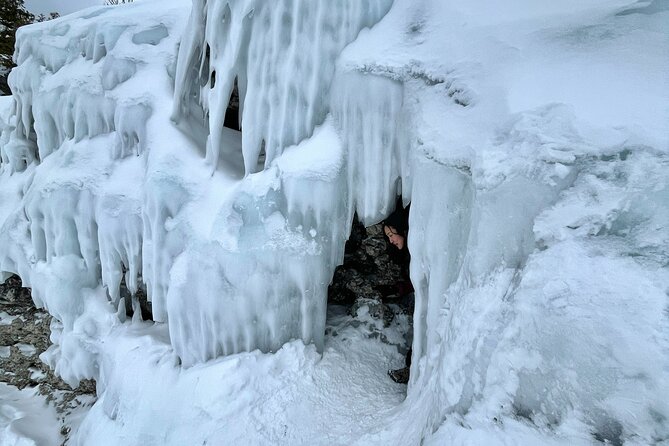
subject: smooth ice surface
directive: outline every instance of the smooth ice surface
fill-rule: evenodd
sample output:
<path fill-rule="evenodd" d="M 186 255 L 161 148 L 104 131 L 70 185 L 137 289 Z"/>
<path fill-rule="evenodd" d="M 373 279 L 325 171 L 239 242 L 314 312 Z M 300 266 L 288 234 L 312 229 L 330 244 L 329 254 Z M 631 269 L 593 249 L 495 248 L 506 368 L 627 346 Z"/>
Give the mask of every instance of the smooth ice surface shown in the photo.
<path fill-rule="evenodd" d="M 17 40 L 17 69 L 9 76 L 15 97 L 0 101 L 0 274 L 19 273 L 37 302 L 54 316 L 52 348 L 42 356 L 69 382 L 96 377 L 100 399 L 74 436 L 79 444 L 117 444 L 123 439 L 175 445 L 192 438 L 220 443 L 275 444 L 585 444 L 660 444 L 669 440 L 669 321 L 669 115 L 667 10 L 661 1 L 518 2 L 501 6 L 487 0 L 459 4 L 437 0 L 306 2 L 204 1 L 155 3 L 148 0 L 116 8 L 92 8 L 72 16 L 22 29 Z M 410 206 L 411 275 L 416 291 L 411 381 L 405 401 L 383 371 L 402 362 L 396 350 L 357 329 L 340 338 L 326 337 L 326 287 L 340 261 L 354 211 L 368 224 L 387 217 L 399 192 Z M 124 318 L 122 279 L 131 293 L 144 289 L 152 303 L 154 324 Z M 240 95 L 241 132 L 222 126 L 235 81 Z"/>

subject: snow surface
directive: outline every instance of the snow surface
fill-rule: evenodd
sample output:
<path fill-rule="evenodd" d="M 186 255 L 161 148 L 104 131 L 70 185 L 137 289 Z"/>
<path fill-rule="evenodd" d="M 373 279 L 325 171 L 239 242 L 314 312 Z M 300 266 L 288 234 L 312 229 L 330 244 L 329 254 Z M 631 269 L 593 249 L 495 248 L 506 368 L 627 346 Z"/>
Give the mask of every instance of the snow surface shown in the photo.
<path fill-rule="evenodd" d="M 669 156 L 669 11 L 663 1 L 524 1 L 501 5 L 487 0 L 458 3 L 439 0 L 352 1 L 193 1 L 189 22 L 187 1 L 144 1 L 114 8 L 96 7 L 59 19 L 22 28 L 17 37 L 16 68 L 9 76 L 14 98 L 0 102 L 0 273 L 18 273 L 36 301 L 54 316 L 52 348 L 42 356 L 69 383 L 95 377 L 100 397 L 73 436 L 74 444 L 432 444 L 592 444 L 661 444 L 669 442 Z M 411 207 L 408 245 L 412 255 L 411 275 L 416 291 L 411 382 L 404 402 L 402 387 L 387 380 L 385 369 L 402 365 L 397 348 L 379 340 L 358 321 L 335 314 L 326 322 L 326 292 L 335 266 L 341 262 L 354 211 L 369 225 L 389 215 L 398 192 Z M 156 323 L 126 320 L 120 289 L 122 277 L 132 293 L 146 288 Z M 222 127 L 235 77 L 240 93 L 242 133 Z"/>
<path fill-rule="evenodd" d="M 45 397 L 38 395 L 36 389 L 27 389 L 21 390 L 0 382 L 0 444 L 10 446 L 56 446 L 61 444 L 60 428 L 55 409 L 47 405 Z"/>

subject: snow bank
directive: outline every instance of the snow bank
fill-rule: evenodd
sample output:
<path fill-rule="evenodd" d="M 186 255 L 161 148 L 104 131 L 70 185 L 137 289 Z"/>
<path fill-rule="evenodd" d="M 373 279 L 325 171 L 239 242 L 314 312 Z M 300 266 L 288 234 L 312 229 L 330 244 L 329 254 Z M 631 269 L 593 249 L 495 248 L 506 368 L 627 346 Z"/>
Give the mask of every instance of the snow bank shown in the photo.
<path fill-rule="evenodd" d="M 19 33 L 16 56 L 19 67 L 9 76 L 14 94 L 13 112 L 1 116 L 0 271 L 18 273 L 33 289 L 34 300 L 55 315 L 54 346 L 45 357 L 67 381 L 96 377 L 101 399 L 82 426 L 79 440 L 138 438 L 152 411 L 132 404 L 154 371 L 185 394 L 210 373 L 250 390 L 242 395 L 231 389 L 225 404 L 239 395 L 250 411 L 220 410 L 241 423 L 230 441 L 267 413 L 260 410 L 275 370 L 307 384 L 317 352 L 286 341 L 299 338 L 323 351 L 327 285 L 342 253 L 354 211 L 367 223 L 376 223 L 390 213 L 397 193 L 412 203 L 408 244 L 412 254 L 411 275 L 416 289 L 414 360 L 406 402 L 369 423 L 355 440 L 360 444 L 522 443 L 661 442 L 668 438 L 669 335 L 666 314 L 669 285 L 669 155 L 666 12 L 660 3 L 571 2 L 571 10 L 548 2 L 523 2 L 500 9 L 483 0 L 460 5 L 439 1 L 308 2 L 194 1 L 188 26 L 183 20 L 187 4 L 140 2 L 119 8 L 97 8 L 47 23 L 26 27 Z M 131 293 L 145 287 L 157 322 L 150 340 L 138 342 L 138 321 L 125 321 L 120 283 L 124 280 Z M 133 351 L 150 351 L 157 367 L 138 368 L 144 378 L 127 377 L 113 362 L 132 363 Z M 234 82 L 239 88 L 242 133 L 222 126 Z M 316 442 L 313 437 L 271 435 L 272 443 Z M 174 406 L 161 417 L 166 426 L 183 418 Z M 213 403 L 203 391 L 192 393 L 193 405 Z M 208 362 L 212 358 L 255 349 L 279 354 L 251 353 Z M 299 408 L 297 394 L 283 395 L 282 405 Z M 181 432 L 165 433 L 164 444 L 180 444 Z M 149 396 L 158 400 L 165 387 L 147 386 Z M 288 433 L 301 416 L 283 418 Z M 215 433 L 221 424 L 207 422 L 202 428 Z M 128 428 L 133 412 L 142 415 Z M 314 420 L 315 432 L 327 430 Z"/>

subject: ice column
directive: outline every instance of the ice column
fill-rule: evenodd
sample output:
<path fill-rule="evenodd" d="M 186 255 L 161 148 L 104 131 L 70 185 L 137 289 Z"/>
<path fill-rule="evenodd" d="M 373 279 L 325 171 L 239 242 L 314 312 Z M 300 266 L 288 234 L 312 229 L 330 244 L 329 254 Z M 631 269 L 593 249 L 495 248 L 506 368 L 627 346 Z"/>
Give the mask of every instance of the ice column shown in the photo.
<path fill-rule="evenodd" d="M 404 87 L 401 82 L 386 77 L 355 71 L 338 73 L 331 92 L 332 113 L 341 132 L 346 153 L 348 176 L 348 192 L 360 219 L 367 224 L 376 223 L 393 211 L 397 195 L 404 190 L 404 199 L 409 201 L 411 189 L 409 184 L 407 119 L 403 110 Z"/>
<path fill-rule="evenodd" d="M 342 261 L 344 244 L 348 234 L 348 202 L 346 198 L 346 179 L 341 144 L 331 123 L 327 121 L 311 137 L 298 146 L 292 147 L 269 169 L 246 177 L 238 186 L 229 203 L 224 204 L 219 211 L 210 240 L 191 241 L 171 268 L 167 304 L 171 340 L 184 365 L 190 365 L 223 355 L 256 349 L 275 352 L 287 341 L 298 338 L 322 348 L 326 310 L 327 290 L 334 267 Z M 229 240 L 231 234 L 233 243 L 221 243 L 219 239 Z"/>
<path fill-rule="evenodd" d="M 475 195 L 471 176 L 468 172 L 423 158 L 418 158 L 414 160 L 415 178 L 412 193 L 413 198 L 410 216 L 410 231 L 408 239 L 408 246 L 411 253 L 411 275 L 415 290 L 414 332 L 413 357 L 417 360 L 429 352 L 437 349 L 440 342 L 437 329 L 446 307 L 446 290 L 459 277 L 467 249 L 470 232 L 472 205 Z M 419 369 L 414 365 L 412 372 L 412 381 L 417 379 Z"/>

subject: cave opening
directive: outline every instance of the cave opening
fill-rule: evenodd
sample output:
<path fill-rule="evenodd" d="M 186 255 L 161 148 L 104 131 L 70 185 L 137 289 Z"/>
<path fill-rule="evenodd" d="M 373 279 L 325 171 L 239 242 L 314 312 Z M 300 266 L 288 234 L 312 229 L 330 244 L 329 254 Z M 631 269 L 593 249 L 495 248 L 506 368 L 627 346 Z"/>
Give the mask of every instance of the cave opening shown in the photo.
<path fill-rule="evenodd" d="M 144 321 L 153 321 L 152 303 L 148 298 L 146 286 L 142 279 L 141 274 L 137 279 L 137 288 L 135 292 L 132 292 L 126 281 L 127 269 L 124 264 L 121 265 L 122 270 L 121 281 L 119 285 L 119 295 L 123 300 L 125 316 L 129 318 L 138 318 Z"/>
<path fill-rule="evenodd" d="M 391 221 L 392 216 L 382 222 L 366 227 L 354 216 L 351 233 L 346 243 L 343 263 L 335 269 L 332 281 L 328 289 L 328 306 L 325 339 L 339 336 L 349 324 L 363 329 L 367 337 L 378 339 L 382 343 L 392 347 L 392 355 L 379 359 L 378 367 L 383 367 L 396 382 L 406 383 L 410 362 L 413 333 L 414 294 L 408 274 L 410 258 L 407 248 L 397 249 L 388 237 L 390 229 L 383 224 Z M 398 381 L 391 373 L 401 369 L 406 376 Z M 398 209 L 403 210 L 398 199 Z"/>
<path fill-rule="evenodd" d="M 125 279 L 122 280 L 121 287 L 121 296 L 124 300 L 125 315 L 129 318 L 136 318 L 136 313 L 140 316 L 142 321 L 154 321 L 152 310 L 152 302 L 148 298 L 144 283 L 139 287 L 135 293 L 133 293 L 125 286 Z"/>
<path fill-rule="evenodd" d="M 241 132 L 242 130 L 239 111 L 240 107 L 240 102 L 238 84 L 238 78 L 235 77 L 231 94 L 228 103 L 224 120 L 224 127 Z M 212 73 L 212 88 L 215 81 L 215 70 Z"/>

